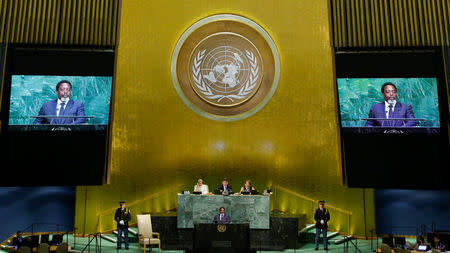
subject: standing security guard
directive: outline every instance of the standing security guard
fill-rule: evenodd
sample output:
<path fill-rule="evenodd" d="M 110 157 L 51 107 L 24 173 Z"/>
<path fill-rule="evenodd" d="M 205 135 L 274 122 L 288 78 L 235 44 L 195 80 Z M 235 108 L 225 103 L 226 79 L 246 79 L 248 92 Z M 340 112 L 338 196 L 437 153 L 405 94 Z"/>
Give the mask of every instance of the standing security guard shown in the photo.
<path fill-rule="evenodd" d="M 121 207 L 116 210 L 114 219 L 117 223 L 117 248 L 115 249 L 121 249 L 122 237 L 122 233 L 123 231 L 125 242 L 125 249 L 127 250 L 129 249 L 128 228 L 128 223 L 131 219 L 130 211 L 125 208 L 125 201 L 121 201 L 119 202 L 120 206 Z"/>
<path fill-rule="evenodd" d="M 314 216 L 316 223 L 315 245 L 315 250 L 318 250 L 319 244 L 320 233 L 323 233 L 323 236 L 324 250 L 328 250 L 327 243 L 327 227 L 328 229 L 327 223 L 330 219 L 330 215 L 328 209 L 324 208 L 325 203 L 326 202 L 322 200 L 320 201 L 319 202 L 319 208 L 316 209 Z"/>

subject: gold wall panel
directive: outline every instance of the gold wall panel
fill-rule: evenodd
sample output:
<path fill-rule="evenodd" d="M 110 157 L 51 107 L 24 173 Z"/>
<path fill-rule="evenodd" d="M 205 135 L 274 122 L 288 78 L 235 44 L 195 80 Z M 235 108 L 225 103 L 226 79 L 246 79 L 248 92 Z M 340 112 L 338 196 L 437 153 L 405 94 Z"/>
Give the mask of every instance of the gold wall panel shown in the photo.
<path fill-rule="evenodd" d="M 76 224 L 81 234 L 114 229 L 113 210 L 118 207 L 118 200 L 126 200 L 134 214 L 145 212 L 159 213 L 176 208 L 176 192 L 182 189 L 192 190 L 197 178 L 202 178 L 211 190 L 218 186 L 223 177 L 228 177 L 234 189 L 238 190 L 247 178 L 251 178 L 256 189 L 277 188 L 272 198 L 271 208 L 296 214 L 311 212 L 311 202 L 304 202 L 302 195 L 314 201 L 324 199 L 336 209 L 329 209 L 332 213 L 331 227 L 362 236 L 374 226 L 373 203 L 373 191 L 366 190 L 366 224 L 364 220 L 363 189 L 349 189 L 341 185 L 338 126 L 335 87 L 333 73 L 333 53 L 330 38 L 329 2 L 325 0 L 247 0 L 213 1 L 209 0 L 163 1 L 147 1 L 127 0 L 121 2 L 120 36 L 118 41 L 115 83 L 115 97 L 109 184 L 101 186 L 78 187 L 76 199 Z M 250 117 L 234 122 L 220 122 L 207 119 L 195 113 L 182 102 L 173 86 L 170 70 L 171 56 L 179 36 L 192 24 L 205 17 L 223 13 L 241 15 L 258 23 L 270 34 L 277 46 L 281 61 L 281 74 L 277 90 L 265 107 Z M 347 213 L 351 216 L 351 228 L 343 228 L 349 219 Z"/>
<path fill-rule="evenodd" d="M 334 46 L 339 47 L 388 47 L 427 46 L 435 46 L 450 45 L 450 1 L 446 0 L 330 0 L 332 8 L 333 36 Z"/>
<path fill-rule="evenodd" d="M 118 14 L 119 0 L 0 0 L 0 43 L 50 44 L 58 44 L 111 46 L 115 45 Z"/>

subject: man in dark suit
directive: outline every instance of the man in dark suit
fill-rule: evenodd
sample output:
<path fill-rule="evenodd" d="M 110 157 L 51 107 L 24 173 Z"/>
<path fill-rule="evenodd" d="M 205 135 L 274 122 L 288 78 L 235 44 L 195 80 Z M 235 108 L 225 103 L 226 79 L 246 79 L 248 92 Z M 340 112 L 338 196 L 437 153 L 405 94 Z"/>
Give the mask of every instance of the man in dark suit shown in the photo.
<path fill-rule="evenodd" d="M 16 234 L 17 235 L 13 238 L 12 243 L 11 245 L 16 247 L 16 249 L 21 248 L 19 247 L 24 246 L 24 240 L 23 236 L 22 231 L 17 231 Z"/>
<path fill-rule="evenodd" d="M 320 201 L 319 202 L 319 208 L 317 208 L 314 215 L 314 219 L 316 222 L 315 246 L 315 250 L 318 250 L 320 234 L 322 233 L 323 235 L 324 250 L 328 250 L 327 243 L 327 227 L 328 229 L 327 223 L 330 219 L 330 215 L 328 209 L 327 210 L 324 206 L 326 202 L 322 200 Z"/>
<path fill-rule="evenodd" d="M 399 118 L 414 119 L 415 117 L 411 105 L 401 103 L 397 101 L 397 89 L 395 85 L 391 82 L 387 82 L 382 85 L 381 91 L 385 101 L 374 105 L 371 108 L 368 118 L 382 118 L 380 119 Z M 365 126 L 368 127 L 380 126 L 385 127 L 413 127 L 417 125 L 417 122 L 414 120 L 367 120 Z"/>
<path fill-rule="evenodd" d="M 117 248 L 115 249 L 121 249 L 122 239 L 122 232 L 124 235 L 125 249 L 127 250 L 129 249 L 128 228 L 128 223 L 131 219 L 130 211 L 126 209 L 125 205 L 125 201 L 119 201 L 120 207 L 116 210 L 114 219 L 117 223 Z"/>
<path fill-rule="evenodd" d="M 214 217 L 213 222 L 215 224 L 227 224 L 231 223 L 231 217 L 229 215 L 225 214 L 225 209 L 224 207 L 220 207 L 219 212 L 219 214 L 218 214 Z"/>
<path fill-rule="evenodd" d="M 228 181 L 225 177 L 222 181 L 222 185 L 221 186 L 220 185 L 218 189 L 223 195 L 227 195 L 232 194 L 234 193 L 231 186 L 229 184 L 228 186 Z"/>
<path fill-rule="evenodd" d="M 63 80 L 58 83 L 56 87 L 56 91 L 58 99 L 46 102 L 42 106 L 39 112 L 38 116 L 85 116 L 84 105 L 81 101 L 75 101 L 70 99 L 72 89 L 72 85 L 68 80 Z M 57 124 L 62 125 L 77 124 L 81 124 L 85 123 L 86 119 L 84 118 L 66 118 L 42 117 L 40 118 L 36 118 L 33 124 Z"/>

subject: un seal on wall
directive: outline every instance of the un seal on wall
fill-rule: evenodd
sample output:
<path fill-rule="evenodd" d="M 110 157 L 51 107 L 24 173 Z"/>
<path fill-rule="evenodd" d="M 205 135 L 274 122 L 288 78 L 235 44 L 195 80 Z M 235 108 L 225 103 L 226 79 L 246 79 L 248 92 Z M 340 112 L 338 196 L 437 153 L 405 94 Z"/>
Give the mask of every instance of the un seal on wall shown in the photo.
<path fill-rule="evenodd" d="M 278 53 L 274 43 L 268 34 L 261 26 L 250 20 L 240 16 L 223 14 L 208 17 L 199 21 L 187 29 L 180 38 L 174 50 L 172 57 L 172 78 L 176 91 L 185 104 L 193 110 L 203 116 L 215 120 L 230 121 L 245 118 L 260 110 L 270 99 L 276 90 L 280 71 Z"/>

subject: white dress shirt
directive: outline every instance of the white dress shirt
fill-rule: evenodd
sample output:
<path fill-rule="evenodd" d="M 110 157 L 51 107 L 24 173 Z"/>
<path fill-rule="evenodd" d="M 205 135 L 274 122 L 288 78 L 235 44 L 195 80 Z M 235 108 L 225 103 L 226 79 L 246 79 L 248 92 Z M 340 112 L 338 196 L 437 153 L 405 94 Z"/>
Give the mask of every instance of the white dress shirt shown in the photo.
<path fill-rule="evenodd" d="M 391 104 L 386 101 L 385 102 L 385 108 L 386 118 L 389 118 L 389 109 L 390 111 L 389 105 L 391 105 Z M 395 99 L 392 105 L 392 109 L 393 113 L 395 108 L 396 103 Z"/>
<path fill-rule="evenodd" d="M 62 101 L 58 98 L 57 102 L 56 115 L 56 116 L 60 116 L 59 115 L 61 109 L 61 105 Z M 67 106 L 68 102 L 69 102 L 70 98 L 68 98 L 64 105 L 64 109 L 63 107 L 64 110 Z"/>
<path fill-rule="evenodd" d="M 198 186 L 197 183 L 194 187 L 194 191 L 198 192 L 202 192 L 202 196 L 203 195 L 209 194 L 209 189 L 207 185 L 203 184 L 201 185 L 203 186 Z"/>

